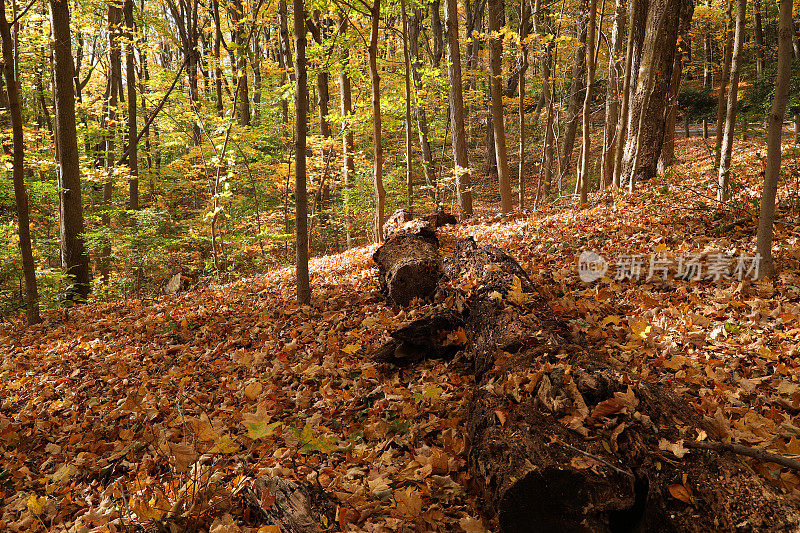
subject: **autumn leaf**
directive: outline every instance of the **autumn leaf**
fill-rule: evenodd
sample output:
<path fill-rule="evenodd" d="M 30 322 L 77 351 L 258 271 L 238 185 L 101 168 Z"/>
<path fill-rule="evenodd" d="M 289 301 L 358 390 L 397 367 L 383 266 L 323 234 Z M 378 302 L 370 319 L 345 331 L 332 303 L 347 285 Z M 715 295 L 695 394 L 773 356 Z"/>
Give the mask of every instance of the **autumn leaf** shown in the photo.
<path fill-rule="evenodd" d="M 32 513 L 37 516 L 43 514 L 48 500 L 46 496 L 38 496 L 35 494 L 31 494 L 27 500 L 27 509 Z"/>

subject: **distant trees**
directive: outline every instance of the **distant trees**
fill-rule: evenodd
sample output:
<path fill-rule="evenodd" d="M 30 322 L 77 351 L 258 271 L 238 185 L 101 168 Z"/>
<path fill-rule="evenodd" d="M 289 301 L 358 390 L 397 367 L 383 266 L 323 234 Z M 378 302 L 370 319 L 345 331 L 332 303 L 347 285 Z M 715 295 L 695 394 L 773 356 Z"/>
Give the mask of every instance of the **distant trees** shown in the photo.
<path fill-rule="evenodd" d="M 22 260 L 25 285 L 25 301 L 27 312 L 27 322 L 32 325 L 40 322 L 39 298 L 31 243 L 28 196 L 25 185 L 23 121 L 20 108 L 18 79 L 15 73 L 16 63 L 10 25 L 6 17 L 5 2 L 0 5 L 0 38 L 2 42 L 3 72 L 6 87 L 8 110 L 11 121 L 13 141 L 12 140 L 13 159 L 12 163 L 13 183 L 16 210 L 18 222 L 19 247 Z"/>

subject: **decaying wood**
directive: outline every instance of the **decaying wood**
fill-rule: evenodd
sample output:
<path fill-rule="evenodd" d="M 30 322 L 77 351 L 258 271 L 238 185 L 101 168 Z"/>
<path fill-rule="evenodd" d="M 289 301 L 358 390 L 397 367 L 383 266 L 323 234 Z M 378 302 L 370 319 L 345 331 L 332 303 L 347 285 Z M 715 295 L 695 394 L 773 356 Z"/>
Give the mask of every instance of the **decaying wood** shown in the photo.
<path fill-rule="evenodd" d="M 376 351 L 371 357 L 377 362 L 399 365 L 407 365 L 418 361 L 422 359 L 451 357 L 463 348 L 463 337 L 458 333 L 463 332 L 463 322 L 459 314 L 452 312 L 436 312 L 435 314 L 414 321 L 391 334 L 392 339 Z"/>
<path fill-rule="evenodd" d="M 590 353 L 575 340 L 568 323 L 556 317 L 520 265 L 499 248 L 479 247 L 472 238 L 460 241 L 444 270 L 454 286 L 471 288 L 463 295 L 462 317 L 467 340 L 465 354 L 473 364 L 475 379 L 468 410 L 468 465 L 477 490 L 489 513 L 496 514 L 502 532 L 730 531 L 794 531 L 800 528 L 800 509 L 735 456 L 710 454 L 694 450 L 680 458 L 658 443 L 692 440 L 703 429 L 711 439 L 722 440 L 721 429 L 701 418 L 695 409 L 666 387 L 639 379 L 609 355 Z M 412 329 L 417 336 L 436 329 L 416 324 Z"/>
<path fill-rule="evenodd" d="M 373 260 L 377 263 L 379 270 L 379 282 L 382 293 L 389 299 L 400 305 L 406 306 L 415 298 L 430 298 L 435 293 L 442 271 L 442 262 L 438 252 L 439 242 L 434 231 L 427 224 L 412 230 L 397 233 L 386 241 L 373 255 Z"/>
<path fill-rule="evenodd" d="M 254 487 L 245 493 L 245 501 L 251 512 L 251 521 L 267 525 L 278 525 L 282 533 L 320 533 L 328 530 L 329 526 L 335 523 L 336 505 L 321 488 L 315 485 L 276 477 L 261 477 L 256 480 Z"/>
<path fill-rule="evenodd" d="M 414 218 L 411 212 L 405 209 L 396 209 L 384 224 L 382 229 L 384 238 L 385 240 L 401 230 L 405 223 L 409 222 Z"/>

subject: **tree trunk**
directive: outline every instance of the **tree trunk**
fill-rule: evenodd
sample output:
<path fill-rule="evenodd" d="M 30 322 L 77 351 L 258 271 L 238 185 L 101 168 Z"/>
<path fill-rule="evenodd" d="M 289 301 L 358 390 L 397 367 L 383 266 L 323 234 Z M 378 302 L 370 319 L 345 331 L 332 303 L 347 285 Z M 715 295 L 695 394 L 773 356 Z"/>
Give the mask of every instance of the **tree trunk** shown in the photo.
<path fill-rule="evenodd" d="M 84 226 L 82 207 L 80 179 L 80 168 L 75 120 L 74 71 L 71 48 L 70 27 L 70 16 L 68 3 L 60 0 L 49 0 L 50 21 L 53 40 L 55 108 L 55 123 L 57 155 L 57 172 L 59 191 L 61 259 L 66 275 L 71 278 L 72 283 L 67 290 L 66 299 L 74 301 L 85 301 L 90 291 L 89 259 L 83 238 Z"/>
<path fill-rule="evenodd" d="M 306 31 L 304 21 L 304 9 L 303 0 L 293 0 L 294 24 L 296 89 L 295 110 L 296 119 L 295 124 L 296 133 L 295 154 L 295 204 L 296 217 L 295 226 L 296 248 L 296 267 L 297 301 L 301 304 L 309 304 L 311 295 L 309 273 L 308 227 L 307 214 L 308 207 L 307 192 L 307 167 L 306 163 L 307 151 L 307 130 L 308 96 L 306 58 Z"/>
<path fill-rule="evenodd" d="M 440 11 L 440 0 L 432 0 L 430 4 L 432 43 L 433 48 L 432 53 L 432 63 L 434 68 L 439 68 L 444 51 L 443 36 L 443 29 Z M 447 14 L 445 12 L 445 18 L 447 18 Z"/>
<path fill-rule="evenodd" d="M 350 118 L 353 113 L 352 106 L 351 81 L 347 74 L 348 58 L 348 47 L 343 45 L 341 55 L 342 67 L 339 74 L 341 111 L 343 122 L 342 126 L 344 130 L 342 138 L 343 148 L 343 156 L 342 179 L 345 191 L 344 220 L 346 235 L 346 245 L 348 249 L 352 248 L 352 223 L 350 217 L 350 197 L 352 186 L 352 175 L 355 171 L 354 158 L 354 140 L 350 122 Z M 345 36 L 347 28 L 347 17 L 343 16 L 340 19 L 340 34 Z"/>
<path fill-rule="evenodd" d="M 629 190 L 632 191 L 637 181 L 654 176 L 657 170 L 657 164 L 663 143 L 666 118 L 665 112 L 672 73 L 673 62 L 677 47 L 678 34 L 687 30 L 693 13 L 694 3 L 690 0 L 667 0 L 651 3 L 647 19 L 646 33 L 647 37 L 642 53 L 636 94 L 631 103 L 631 121 L 628 126 L 630 130 L 625 149 L 623 180 L 629 177 Z"/>
<path fill-rule="evenodd" d="M 416 93 L 422 90 L 422 81 L 419 69 L 423 65 L 419 47 L 419 33 L 421 14 L 419 10 L 415 11 L 409 22 L 409 43 L 411 59 L 411 70 L 415 93 L 414 102 L 419 141 L 423 162 L 423 171 L 427 187 L 438 209 L 439 199 L 437 191 L 432 152 L 429 140 L 429 130 L 425 108 Z"/>
<path fill-rule="evenodd" d="M 6 84 L 8 110 L 11 120 L 13 144 L 13 184 L 18 225 L 19 246 L 22 262 L 22 268 L 25 286 L 26 321 L 29 326 L 40 322 L 38 290 L 31 242 L 28 195 L 25 187 L 24 142 L 23 123 L 19 97 L 19 83 L 15 73 L 16 59 L 14 53 L 15 48 L 9 24 L 6 17 L 5 2 L 0 5 L 0 40 L 2 40 L 3 62 L 3 72 Z"/>
<path fill-rule="evenodd" d="M 460 206 L 460 218 L 464 219 L 472 216 L 473 212 L 471 188 L 471 181 L 467 154 L 465 129 L 464 125 L 465 117 L 462 88 L 462 79 L 458 33 L 458 13 L 456 0 L 445 0 L 445 22 L 447 26 L 447 45 L 448 57 L 449 101 L 452 138 L 452 144 L 455 168 L 456 195 Z"/>
<path fill-rule="evenodd" d="M 733 0 L 728 0 L 725 16 L 725 36 L 724 55 L 720 86 L 718 98 L 716 122 L 715 141 L 715 157 L 714 166 L 719 167 L 720 163 L 722 144 L 722 139 L 727 97 L 727 91 L 730 78 L 730 69 L 732 61 L 733 40 L 732 37 L 732 8 Z"/>
<path fill-rule="evenodd" d="M 385 196 L 385 191 L 383 183 L 383 167 L 382 124 L 380 94 L 380 79 L 377 64 L 377 49 L 379 37 L 380 7 L 380 0 L 374 0 L 371 10 L 371 28 L 368 54 L 372 94 L 371 96 L 373 119 L 373 146 L 374 150 L 373 173 L 376 202 L 376 206 L 374 226 L 375 241 L 379 243 L 382 239 L 382 227 L 384 222 Z"/>
<path fill-rule="evenodd" d="M 625 31 L 625 24 L 626 2 L 622 0 L 616 0 L 609 61 L 605 120 L 602 163 L 602 176 L 601 183 L 603 188 L 611 187 L 613 181 L 614 165 L 614 154 L 616 142 L 616 130 L 619 119 L 621 90 L 620 83 L 620 64 L 622 53 L 623 38 Z"/>
<path fill-rule="evenodd" d="M 245 19 L 244 6 L 242 0 L 231 0 L 228 8 L 231 18 L 235 25 L 234 32 L 234 42 L 236 46 L 235 61 L 236 86 L 238 91 L 237 103 L 238 107 L 236 111 L 240 125 L 246 127 L 251 125 L 251 119 L 247 70 L 247 52 L 245 40 L 247 39 L 247 34 L 245 26 Z"/>
<path fill-rule="evenodd" d="M 278 0 L 278 18 L 279 34 L 280 54 L 282 55 L 284 64 L 289 69 L 293 64 L 290 39 L 288 29 L 288 17 L 286 1 L 284 0 Z M 289 71 L 289 78 L 291 81 L 295 81 L 296 73 L 293 69 Z"/>
<path fill-rule="evenodd" d="M 786 108 L 790 82 L 792 53 L 792 0 L 779 0 L 779 28 L 777 73 L 775 81 L 775 92 L 771 111 L 769 117 L 766 164 L 757 235 L 757 250 L 761 257 L 759 272 L 759 278 L 775 276 L 775 269 L 772 254 L 773 229 L 775 214 L 775 206 L 780 168 L 783 121 Z"/>
<path fill-rule="evenodd" d="M 586 93 L 583 106 L 583 131 L 582 135 L 583 147 L 579 180 L 581 184 L 580 195 L 580 203 L 587 203 L 588 197 L 589 165 L 589 160 L 591 129 L 590 117 L 594 83 L 595 71 L 595 30 L 597 15 L 597 0 L 591 0 L 589 11 L 589 15 L 586 56 L 587 64 L 587 74 Z"/>
<path fill-rule="evenodd" d="M 505 131 L 504 117 L 502 79 L 502 40 L 498 38 L 490 38 L 489 42 L 491 70 L 491 91 L 492 111 L 497 164 L 502 213 L 506 214 L 511 212 L 513 208 L 513 203 L 508 162 Z M 489 10 L 489 29 L 490 35 L 500 30 L 501 0 L 489 0 L 488 4 Z"/>
<path fill-rule="evenodd" d="M 118 92 L 121 85 L 121 8 L 111 2 L 108 6 L 108 23 L 109 57 L 107 94 L 104 141 L 104 151 L 106 174 L 103 189 L 103 199 L 104 209 L 101 219 L 103 226 L 110 227 L 111 223 L 110 211 L 112 206 L 112 198 L 114 187 L 113 168 L 116 162 L 115 148 L 117 115 L 117 106 L 122 97 Z M 108 284 L 110 280 L 111 260 L 112 247 L 106 238 L 101 250 L 100 269 L 103 284 Z"/>
<path fill-rule="evenodd" d="M 213 0 L 211 4 L 212 8 L 212 15 L 215 27 L 213 48 L 214 52 L 215 70 L 214 78 L 215 86 L 215 102 L 217 113 L 220 117 L 223 116 L 224 111 L 222 87 L 223 77 L 221 66 L 221 43 L 222 39 L 221 24 L 219 9 L 219 0 Z M 282 76 L 285 76 L 284 68 L 286 68 L 282 62 L 280 64 Z M 281 61 L 284 55 L 280 55 Z M 285 98 L 283 101 L 286 102 Z"/>
<path fill-rule="evenodd" d="M 134 40 L 135 26 L 133 11 L 133 0 L 125 0 L 123 7 L 126 29 L 126 81 L 128 97 L 128 143 L 127 158 L 130 171 L 129 192 L 129 208 L 134 211 L 139 209 L 138 153 L 137 99 L 136 92 L 136 77 L 135 44 Z"/>
<path fill-rule="evenodd" d="M 629 121 L 629 107 L 633 57 L 634 39 L 633 25 L 636 20 L 639 0 L 631 0 L 630 11 L 630 21 L 628 25 L 628 35 L 626 51 L 622 97 L 622 101 L 620 107 L 620 112 L 615 134 L 615 144 L 612 185 L 614 189 L 618 189 L 621 184 L 622 164 L 624 147 L 627 140 L 627 125 Z"/>
<path fill-rule="evenodd" d="M 528 57 L 529 53 L 529 47 L 525 40 L 529 32 L 530 24 L 530 13 L 528 13 L 528 4 L 527 0 L 522 0 L 520 8 L 520 12 L 519 33 L 521 41 L 519 61 L 518 106 L 519 135 L 518 172 L 518 201 L 520 212 L 524 209 L 526 204 L 525 199 L 524 166 L 526 154 L 525 95 L 526 85 L 526 81 L 525 77 L 528 69 L 529 63 Z"/>
<path fill-rule="evenodd" d="M 729 195 L 729 178 L 738 101 L 738 90 L 743 43 L 745 28 L 746 0 L 737 0 L 737 9 L 736 26 L 730 74 L 730 87 L 727 100 L 727 109 L 718 176 L 717 199 L 720 203 L 726 203 Z"/>
<path fill-rule="evenodd" d="M 764 33 L 762 27 L 761 0 L 753 0 L 752 6 L 753 12 L 755 50 L 757 78 L 762 78 L 764 74 L 765 50 L 765 46 Z"/>
<path fill-rule="evenodd" d="M 406 174 L 407 202 L 407 209 L 413 213 L 413 188 L 412 165 L 412 143 L 411 139 L 412 135 L 411 102 L 412 97 L 411 90 L 411 67 L 410 62 L 408 21 L 407 17 L 405 0 L 401 0 L 401 10 L 403 42 L 404 70 L 405 108 L 405 140 Z"/>
<path fill-rule="evenodd" d="M 564 141 L 560 167 L 560 177 L 565 177 L 571 168 L 572 156 L 577 129 L 579 111 L 581 107 L 584 85 L 586 73 L 587 35 L 588 26 L 587 22 L 588 8 L 588 0 L 581 0 L 580 9 L 580 15 L 577 22 L 576 31 L 578 42 L 572 74 L 572 79 L 570 85 L 570 91 L 564 126 Z"/>
<path fill-rule="evenodd" d="M 681 81 L 683 53 L 679 50 L 675 55 L 669 97 L 669 101 L 666 112 L 667 118 L 665 129 L 665 137 L 658 163 L 658 173 L 663 174 L 667 168 L 673 164 L 675 159 L 675 132 L 678 104 L 678 95 Z M 688 113 L 687 115 L 687 125 L 688 123 Z"/>
<path fill-rule="evenodd" d="M 712 64 L 712 41 L 711 34 L 712 30 L 710 24 L 706 24 L 704 28 L 703 43 L 703 88 L 708 91 L 712 89 L 713 80 L 711 64 Z M 707 10 L 710 8 L 710 0 L 705 0 L 705 6 Z"/>

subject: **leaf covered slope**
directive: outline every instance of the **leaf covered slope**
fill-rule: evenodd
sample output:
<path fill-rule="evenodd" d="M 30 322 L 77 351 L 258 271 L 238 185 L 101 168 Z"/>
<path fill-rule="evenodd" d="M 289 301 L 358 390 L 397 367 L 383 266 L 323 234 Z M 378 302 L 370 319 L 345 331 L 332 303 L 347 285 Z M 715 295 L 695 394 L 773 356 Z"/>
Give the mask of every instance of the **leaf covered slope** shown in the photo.
<path fill-rule="evenodd" d="M 83 307 L 47 316 L 43 325 L 26 329 L 17 321 L 0 329 L 0 453 L 1 530 L 119 530 L 130 524 L 170 523 L 216 531 L 269 531 L 244 500 L 258 476 L 279 476 L 321 487 L 338 502 L 329 531 L 483 531 L 494 524 L 481 518 L 465 463 L 465 415 L 471 374 L 468 361 L 425 361 L 409 369 L 386 372 L 366 356 L 390 338 L 388 333 L 431 310 L 419 302 L 406 309 L 388 306 L 379 296 L 371 246 L 312 261 L 312 304 L 299 308 L 294 302 L 294 278 L 288 269 L 180 295 Z M 634 199 L 599 193 L 587 209 L 557 203 L 530 216 L 494 221 L 479 221 L 440 232 L 446 250 L 459 238 L 473 234 L 480 244 L 496 244 L 517 258 L 555 310 L 592 351 L 609 354 L 624 364 L 632 378 L 668 382 L 733 441 L 788 455 L 800 454 L 800 383 L 796 360 L 800 335 L 800 287 L 793 204 L 785 190 L 777 229 L 779 278 L 767 282 L 646 280 L 649 254 L 754 253 L 754 229 L 749 220 L 725 229 L 727 221 L 746 218 L 750 196 L 756 195 L 760 165 L 751 152 L 734 170 L 744 176 L 735 213 L 718 212 L 713 204 L 708 158 L 697 144 L 682 145 L 692 163 L 679 166 L 673 175 L 649 181 Z M 646 256 L 641 280 L 579 281 L 576 258 L 586 248 L 612 259 L 626 253 Z M 800 495 L 798 475 L 775 465 L 753 462 L 751 466 L 793 497 Z M 691 506 L 692 480 L 687 478 L 673 496 Z M 789 159 L 786 172 L 796 177 L 799 167 Z M 687 430 L 685 439 L 703 438 Z"/>

